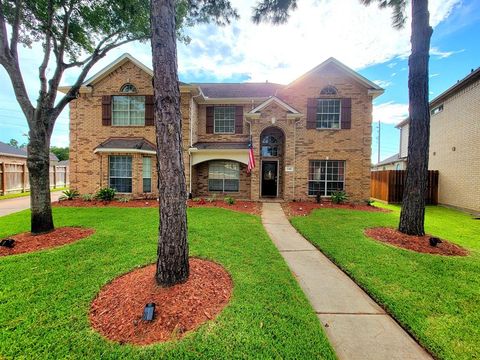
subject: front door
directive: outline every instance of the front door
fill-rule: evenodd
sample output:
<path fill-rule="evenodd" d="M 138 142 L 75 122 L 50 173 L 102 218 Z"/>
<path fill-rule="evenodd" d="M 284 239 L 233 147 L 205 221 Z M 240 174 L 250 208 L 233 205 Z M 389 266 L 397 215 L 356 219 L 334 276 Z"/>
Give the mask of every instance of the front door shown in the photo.
<path fill-rule="evenodd" d="M 278 161 L 262 161 L 262 197 L 277 197 L 277 183 Z"/>

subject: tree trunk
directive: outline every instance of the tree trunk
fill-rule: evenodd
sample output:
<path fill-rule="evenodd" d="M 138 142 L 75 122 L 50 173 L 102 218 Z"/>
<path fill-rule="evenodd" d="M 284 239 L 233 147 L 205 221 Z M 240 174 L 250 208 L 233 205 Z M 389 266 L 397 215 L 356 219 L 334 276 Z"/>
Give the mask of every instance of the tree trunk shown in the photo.
<path fill-rule="evenodd" d="M 35 129 L 31 129 L 29 133 L 29 141 L 28 148 L 27 165 L 29 172 L 30 191 L 31 213 L 31 232 L 35 234 L 49 232 L 54 230 L 54 226 L 51 205 L 49 171 L 50 164 L 49 157 L 49 151 L 50 137 L 42 126 L 35 126 Z M 42 120 L 36 123 L 47 123 Z"/>
<path fill-rule="evenodd" d="M 428 68 L 430 41 L 432 34 L 432 29 L 429 24 L 428 0 L 412 0 L 412 31 L 411 36 L 412 52 L 409 59 L 409 111 L 410 115 L 409 132 L 407 173 L 399 225 L 399 231 L 411 235 L 424 235 L 425 195 L 427 189 L 428 171 L 430 115 L 428 96 L 429 96 L 429 79 Z"/>
<path fill-rule="evenodd" d="M 155 122 L 157 146 L 157 166 L 158 176 L 160 221 L 157 260 L 156 281 L 159 286 L 170 286 L 187 281 L 189 275 L 186 204 L 187 196 L 182 149 L 180 98 L 177 70 L 177 60 L 175 18 L 175 0 L 151 0 L 151 17 L 152 37 L 151 41 L 153 58 L 155 110 Z"/>

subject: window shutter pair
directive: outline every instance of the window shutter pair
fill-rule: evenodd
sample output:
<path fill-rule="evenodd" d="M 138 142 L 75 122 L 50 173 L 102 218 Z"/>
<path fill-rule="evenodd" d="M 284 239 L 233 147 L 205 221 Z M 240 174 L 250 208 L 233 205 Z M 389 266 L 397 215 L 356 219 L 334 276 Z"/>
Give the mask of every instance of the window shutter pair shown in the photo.
<path fill-rule="evenodd" d="M 341 129 L 351 129 L 351 98 L 341 98 Z M 316 127 L 317 98 L 307 98 L 307 120 L 306 125 L 307 129 L 315 129 Z"/>
<path fill-rule="evenodd" d="M 235 109 L 235 134 L 242 134 L 243 132 L 243 106 L 236 106 Z M 214 132 L 214 107 L 209 105 L 206 109 L 206 133 L 209 134 L 213 134 Z"/>
<path fill-rule="evenodd" d="M 106 96 L 102 96 L 102 126 L 111 126 L 112 122 L 112 96 L 108 95 Z M 154 95 L 145 95 L 145 126 L 154 126 Z"/>

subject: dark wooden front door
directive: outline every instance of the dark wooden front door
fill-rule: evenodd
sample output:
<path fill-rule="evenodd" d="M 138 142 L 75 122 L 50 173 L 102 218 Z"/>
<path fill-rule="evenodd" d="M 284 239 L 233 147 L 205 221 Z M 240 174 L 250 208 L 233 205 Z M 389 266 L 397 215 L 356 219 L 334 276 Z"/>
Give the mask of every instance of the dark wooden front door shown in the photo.
<path fill-rule="evenodd" d="M 277 197 L 277 183 L 278 179 L 277 178 L 278 162 L 274 161 L 262 161 L 262 197 Z"/>

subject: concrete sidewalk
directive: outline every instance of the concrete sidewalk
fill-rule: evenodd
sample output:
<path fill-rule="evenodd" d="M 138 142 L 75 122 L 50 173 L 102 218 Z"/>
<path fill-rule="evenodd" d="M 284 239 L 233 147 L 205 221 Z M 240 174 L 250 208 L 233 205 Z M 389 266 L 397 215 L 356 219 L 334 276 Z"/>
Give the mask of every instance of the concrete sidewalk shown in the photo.
<path fill-rule="evenodd" d="M 24 196 L 22 197 L 14 198 L 12 199 L 0 200 L 0 216 L 4 216 L 7 215 L 30 208 L 30 196 Z M 62 191 L 56 191 L 51 193 L 51 198 L 52 202 L 57 200 L 62 195 Z"/>
<path fill-rule="evenodd" d="M 432 359 L 428 353 L 421 347 L 372 299 L 345 274 L 292 227 L 278 203 L 263 203 L 262 221 L 265 228 L 273 241 L 286 261 L 315 310 L 339 359 L 379 360 L 408 359 Z"/>

